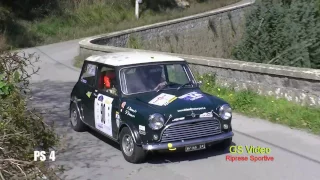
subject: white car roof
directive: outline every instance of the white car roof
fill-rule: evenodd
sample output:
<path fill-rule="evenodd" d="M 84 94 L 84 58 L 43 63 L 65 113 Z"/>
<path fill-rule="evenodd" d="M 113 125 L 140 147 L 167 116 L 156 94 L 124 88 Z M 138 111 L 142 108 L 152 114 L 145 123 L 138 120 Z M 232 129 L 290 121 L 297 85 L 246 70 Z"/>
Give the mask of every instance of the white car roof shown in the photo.
<path fill-rule="evenodd" d="M 161 54 L 154 53 L 138 52 L 119 52 L 115 53 L 109 53 L 105 55 L 93 55 L 89 57 L 86 59 L 87 61 L 96 62 L 108 65 L 115 66 L 121 66 L 128 65 L 145 63 L 158 62 L 165 62 L 182 61 L 186 61 L 183 59 L 178 57 Z"/>

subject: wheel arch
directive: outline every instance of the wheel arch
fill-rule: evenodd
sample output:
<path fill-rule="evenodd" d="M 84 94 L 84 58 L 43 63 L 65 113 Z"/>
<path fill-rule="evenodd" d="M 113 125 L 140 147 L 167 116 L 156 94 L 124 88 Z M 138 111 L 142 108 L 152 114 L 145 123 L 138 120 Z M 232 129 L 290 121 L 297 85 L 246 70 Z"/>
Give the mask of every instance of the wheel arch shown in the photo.
<path fill-rule="evenodd" d="M 142 144 L 140 136 L 138 132 L 134 127 L 129 125 L 130 124 L 124 123 L 122 125 L 121 123 L 118 134 L 120 135 L 121 132 L 125 127 L 128 128 L 131 133 L 132 136 L 134 141 L 137 145 L 141 145 Z M 118 140 L 120 143 L 120 137 L 119 135 Z"/>
<path fill-rule="evenodd" d="M 80 116 L 81 121 L 84 121 L 84 117 L 82 112 L 81 109 L 81 108 L 78 103 L 79 101 L 80 103 L 81 99 L 79 99 L 75 96 L 72 96 L 70 100 L 69 109 L 69 116 L 71 119 L 71 108 L 74 103 L 75 105 L 77 110 Z"/>

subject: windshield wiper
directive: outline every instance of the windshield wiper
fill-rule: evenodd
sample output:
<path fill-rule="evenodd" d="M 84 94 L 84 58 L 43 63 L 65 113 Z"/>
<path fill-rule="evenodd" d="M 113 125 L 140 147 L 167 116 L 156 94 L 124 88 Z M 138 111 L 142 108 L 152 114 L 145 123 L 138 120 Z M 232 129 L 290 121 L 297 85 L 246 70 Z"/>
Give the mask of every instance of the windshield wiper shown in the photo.
<path fill-rule="evenodd" d="M 171 82 L 167 82 L 159 88 L 156 92 L 158 92 L 169 86 L 175 84 Z"/>
<path fill-rule="evenodd" d="M 191 85 L 194 84 L 190 81 L 178 87 L 177 90 L 178 90 L 187 85 Z"/>

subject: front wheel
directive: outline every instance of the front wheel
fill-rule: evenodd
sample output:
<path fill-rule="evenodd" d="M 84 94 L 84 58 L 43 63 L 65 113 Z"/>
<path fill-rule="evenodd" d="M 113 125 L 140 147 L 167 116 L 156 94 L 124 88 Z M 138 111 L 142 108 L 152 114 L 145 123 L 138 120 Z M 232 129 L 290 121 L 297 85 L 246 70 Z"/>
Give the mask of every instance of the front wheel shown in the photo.
<path fill-rule="evenodd" d="M 72 127 L 75 131 L 80 132 L 86 131 L 86 125 L 81 121 L 80 116 L 80 112 L 79 114 L 78 109 L 75 103 L 72 103 L 70 110 L 71 114 L 71 118 L 70 119 L 71 125 Z"/>
<path fill-rule="evenodd" d="M 120 147 L 123 155 L 126 160 L 127 161 L 135 164 L 144 162 L 146 157 L 146 154 L 145 149 L 144 151 L 142 147 L 136 145 L 136 144 L 129 129 L 126 127 L 125 127 L 121 130 L 120 135 Z"/>

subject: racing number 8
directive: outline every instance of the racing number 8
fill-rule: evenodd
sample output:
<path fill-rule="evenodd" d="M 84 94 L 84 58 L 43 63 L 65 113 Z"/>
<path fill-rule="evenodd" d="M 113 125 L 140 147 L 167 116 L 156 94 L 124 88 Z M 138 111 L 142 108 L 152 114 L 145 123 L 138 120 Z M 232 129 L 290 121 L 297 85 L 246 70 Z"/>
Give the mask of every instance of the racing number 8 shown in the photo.
<path fill-rule="evenodd" d="M 105 124 L 105 103 L 101 103 L 101 123 Z"/>

